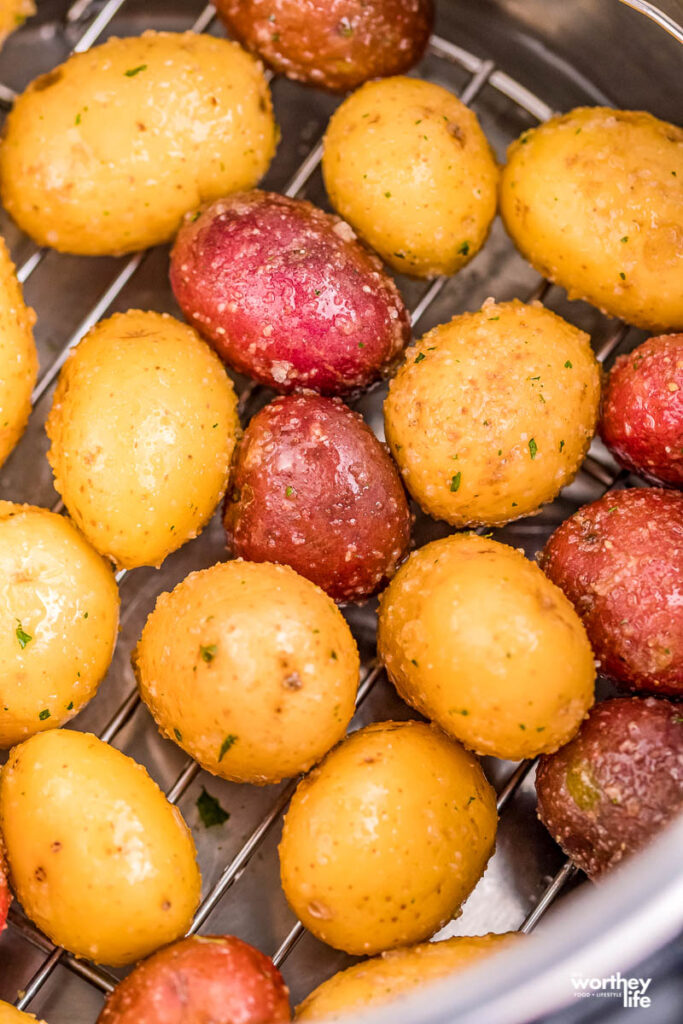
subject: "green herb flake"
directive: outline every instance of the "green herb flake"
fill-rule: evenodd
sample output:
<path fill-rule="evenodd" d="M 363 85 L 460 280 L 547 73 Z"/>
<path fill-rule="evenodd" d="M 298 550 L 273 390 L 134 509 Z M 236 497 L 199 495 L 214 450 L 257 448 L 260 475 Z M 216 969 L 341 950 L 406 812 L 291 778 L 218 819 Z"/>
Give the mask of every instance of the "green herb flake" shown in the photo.
<path fill-rule="evenodd" d="M 271 41 L 275 42 L 279 42 L 280 40 L 280 33 L 273 33 L 271 36 Z"/>
<path fill-rule="evenodd" d="M 74 123 L 76 126 L 80 125 L 81 121 L 81 113 L 79 112 L 76 116 Z"/>
<path fill-rule="evenodd" d="M 559 447 L 560 454 L 565 446 L 565 442 L 564 440 L 560 440 Z"/>
<path fill-rule="evenodd" d="M 147 64 L 143 64 L 133 68 L 129 69 L 124 72 L 124 76 L 131 78 L 135 76 L 141 72 L 147 70 L 148 66 Z"/>
<path fill-rule="evenodd" d="M 89 617 L 89 612 L 87 611 L 83 613 L 83 618 L 86 619 Z"/>
<path fill-rule="evenodd" d="M 628 236 L 623 236 L 620 241 L 622 242 L 620 243 L 627 243 L 628 241 Z"/>
<path fill-rule="evenodd" d="M 502 456 L 502 449 L 499 449 L 497 453 L 499 457 Z"/>
<path fill-rule="evenodd" d="M 526 725 L 522 723 L 519 723 L 519 729 L 525 731 L 526 729 Z"/>
<path fill-rule="evenodd" d="M 411 663 L 416 667 L 419 667 L 418 662 L 416 659 L 411 659 Z"/>
<path fill-rule="evenodd" d="M 534 438 L 531 438 L 528 443 L 529 450 L 531 459 L 534 460 L 536 456 L 538 449 L 537 445 Z"/>
<path fill-rule="evenodd" d="M 536 732 L 539 733 L 545 731 L 545 728 L 547 727 L 539 726 L 541 727 L 536 727 Z"/>
<path fill-rule="evenodd" d="M 179 729 L 178 729 L 174 727 L 173 731 L 175 737 L 178 742 L 182 742 L 182 735 Z"/>
<path fill-rule="evenodd" d="M 465 256 L 469 254 L 470 249 L 470 245 L 468 241 L 464 241 L 457 250 L 458 254 L 464 255 Z"/>
<path fill-rule="evenodd" d="M 230 815 L 221 806 L 217 799 L 207 792 L 206 788 L 202 788 L 202 791 L 196 802 L 197 809 L 202 823 L 206 828 L 221 825 L 229 819 Z"/>
<path fill-rule="evenodd" d="M 339 28 L 339 32 L 343 37 L 348 38 L 352 37 L 354 33 L 353 26 L 346 24 L 340 24 Z"/>
<path fill-rule="evenodd" d="M 331 659 L 334 660 L 338 660 L 338 658 L 337 654 L 335 650 L 331 650 L 330 655 Z"/>
<path fill-rule="evenodd" d="M 624 272 L 623 271 L 619 273 L 619 278 L 620 276 L 621 280 L 625 280 L 626 278 L 626 276 Z"/>
<path fill-rule="evenodd" d="M 73 710 L 74 706 L 74 702 L 72 701 L 67 705 L 66 710 L 68 711 Z"/>
<path fill-rule="evenodd" d="M 573 365 L 571 361 L 569 360 L 567 360 L 564 365 L 564 368 L 569 368 L 569 369 L 573 368 Z"/>
<path fill-rule="evenodd" d="M 363 342 L 358 342 L 357 348 L 362 349 L 365 347 L 365 343 Z"/>
<path fill-rule="evenodd" d="M 683 715 L 674 715 L 672 719 L 673 723 L 678 724 L 683 724 Z"/>
<path fill-rule="evenodd" d="M 238 739 L 238 737 L 234 734 L 228 734 L 223 741 L 220 748 L 218 760 L 221 761 L 225 755 L 231 748 Z"/>
<path fill-rule="evenodd" d="M 469 797 L 467 802 L 465 806 L 466 808 L 470 806 L 470 804 L 476 800 L 476 796 L 473 795 Z"/>
<path fill-rule="evenodd" d="M 211 644 L 209 645 L 200 645 L 200 655 L 203 661 L 208 664 L 212 662 L 216 656 L 218 648 L 217 644 Z"/>
<path fill-rule="evenodd" d="M 24 649 L 32 640 L 34 638 L 23 630 L 21 622 L 17 619 L 18 624 L 15 631 L 16 636 L 21 648 Z"/>
<path fill-rule="evenodd" d="M 43 722 L 51 717 L 51 713 L 49 709 L 44 709 L 40 711 L 38 718 Z"/>
<path fill-rule="evenodd" d="M 417 364 L 424 360 L 426 357 L 424 353 L 419 353 L 415 359 L 413 363 Z"/>
<path fill-rule="evenodd" d="M 451 478 L 450 487 L 450 491 L 454 493 L 458 491 L 461 481 L 461 472 L 459 472 Z"/>
<path fill-rule="evenodd" d="M 201 215 L 201 212 L 202 211 L 198 210 L 194 212 L 190 218 L 190 222 L 193 223 L 197 221 Z"/>
<path fill-rule="evenodd" d="M 290 485 L 285 488 L 285 497 L 290 498 L 296 496 L 296 492 L 295 488 Z"/>
<path fill-rule="evenodd" d="M 386 198 L 391 198 L 391 193 L 392 192 L 388 191 L 384 193 L 384 194 Z"/>
<path fill-rule="evenodd" d="M 487 319 L 490 321 L 498 321 L 500 318 L 500 316 L 494 316 L 496 317 L 491 317 Z"/>

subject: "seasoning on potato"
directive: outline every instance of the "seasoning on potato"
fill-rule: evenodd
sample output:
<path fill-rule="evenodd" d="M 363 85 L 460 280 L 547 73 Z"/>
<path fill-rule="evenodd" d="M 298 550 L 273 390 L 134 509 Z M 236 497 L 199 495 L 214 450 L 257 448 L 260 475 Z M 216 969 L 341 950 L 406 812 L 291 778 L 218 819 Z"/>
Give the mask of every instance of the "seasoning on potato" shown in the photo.
<path fill-rule="evenodd" d="M 17 280 L 15 269 L 4 241 L 0 236 L 0 467 L 16 444 L 23 432 L 31 410 L 31 394 L 37 378 L 38 362 L 32 330 L 35 319 L 34 311 L 25 305 L 21 288 Z"/>
<path fill-rule="evenodd" d="M 4 0 L 0 5 L 0 48 L 9 35 L 23 24 L 25 20 L 36 12 L 35 3 L 31 0 Z"/>
<path fill-rule="evenodd" d="M 528 130 L 510 146 L 501 182 L 500 202 L 503 221 L 517 248 L 542 275 L 565 288 L 570 298 L 587 300 L 605 313 L 648 330 L 683 330 L 683 289 L 681 285 L 681 261 L 683 257 L 683 130 L 643 112 L 615 110 L 601 107 L 584 107 L 554 117 L 537 128 Z"/>
<path fill-rule="evenodd" d="M 78 956 L 114 966 L 128 964 L 181 937 L 189 927 L 200 896 L 200 877 L 192 838 L 178 810 L 170 804 L 142 766 L 93 735 L 61 729 L 35 735 L 12 750 L 0 777 L 0 824 L 15 894 L 28 917 L 54 942 Z"/>
<path fill-rule="evenodd" d="M 0 1024 L 46 1024 L 46 1022 L 36 1019 L 34 1015 L 20 1011 L 10 1004 L 0 1000 Z"/>
<path fill-rule="evenodd" d="M 260 64 L 235 43 L 205 35 L 151 31 L 135 37 L 113 38 L 89 51 L 72 55 L 65 63 L 32 82 L 7 115 L 0 151 L 0 195 L 7 212 L 38 243 L 65 252 L 86 255 L 122 254 L 166 242 L 173 237 L 184 214 L 201 203 L 256 184 L 267 169 L 276 149 L 277 134 L 268 87 Z"/>
<path fill-rule="evenodd" d="M 55 484 L 73 520 L 97 550 L 123 568 L 160 564 L 166 556 L 202 531 L 226 489 L 231 458 L 239 428 L 236 395 L 222 363 L 192 328 L 163 313 L 130 311 L 99 322 L 71 353 L 62 369 L 46 427 L 51 446 L 48 455 L 55 477 Z"/>
<path fill-rule="evenodd" d="M 403 273 L 420 277 L 454 273 L 471 260 L 485 242 L 496 211 L 498 167 L 475 114 L 447 90 L 435 84 L 404 76 L 366 84 L 342 103 L 330 121 L 325 137 L 322 168 L 326 187 L 332 205 L 391 266 Z"/>
<path fill-rule="evenodd" d="M 66 517 L 41 508 L 1 501 L 0 506 L 0 578 L 5 581 L 0 598 L 0 661 L 2 668 L 0 711 L 0 748 L 8 748 L 39 731 L 56 728 L 77 714 L 95 693 L 110 664 L 117 637 L 119 597 L 111 566 L 98 555 Z"/>
<path fill-rule="evenodd" d="M 600 372 L 587 335 L 540 305 L 515 301 L 497 304 L 487 301 L 479 312 L 463 314 L 427 333 L 409 353 L 392 383 L 384 407 L 386 436 L 409 491 L 426 513 L 457 526 L 498 525 L 535 512 L 573 479 L 583 460 L 596 427 L 600 396 Z"/>
<path fill-rule="evenodd" d="M 290 78 L 337 92 L 353 89 L 368 79 L 397 74 L 409 70 L 421 57 L 426 47 L 434 20 L 434 0 L 333 0 L 324 4 L 310 0 L 219 0 L 216 8 L 231 34 L 270 65 L 276 71 Z"/>
<path fill-rule="evenodd" d="M 141 694 L 163 735 L 173 739 L 209 772 L 234 781 L 262 784 L 273 783 L 308 769 L 342 738 L 353 713 L 359 673 L 359 659 L 355 641 L 341 613 L 327 595 L 287 566 L 233 561 L 192 573 L 171 592 L 161 595 L 144 628 L 133 659 Z"/>
<path fill-rule="evenodd" d="M 677 696 L 683 694 L 683 603 L 680 596 L 683 577 L 683 494 L 654 488 L 609 491 L 603 498 L 578 510 L 550 536 L 539 561 L 545 573 L 564 591 L 583 621 L 601 670 L 623 688 Z"/>
<path fill-rule="evenodd" d="M 407 550 L 410 538 L 411 517 L 401 481 L 392 459 L 360 416 L 338 400 L 303 394 L 275 399 L 252 419 L 239 445 L 225 507 L 224 523 L 230 548 L 235 555 L 258 562 L 268 560 L 289 565 L 322 588 L 336 601 L 354 601 L 368 596 L 392 576 Z"/>
<path fill-rule="evenodd" d="M 378 258 L 359 243 L 349 225 L 306 202 L 267 192 L 254 191 L 219 201 L 185 219 L 171 254 L 171 285 L 184 314 L 214 346 L 222 358 L 234 368 L 281 392 L 307 388 L 327 394 L 340 394 L 364 388 L 394 364 L 410 337 L 409 317 L 393 280 L 385 273 Z"/>
<path fill-rule="evenodd" d="M 555 839 L 578 866 L 595 880 L 621 862 L 624 857 L 643 847 L 683 809 L 683 717 L 678 706 L 669 701 L 650 698 L 618 698 L 606 701 L 593 708 L 574 739 L 555 753 L 541 759 L 536 776 L 539 816 Z"/>
<path fill-rule="evenodd" d="M 0 848 L 0 935 L 6 926 L 7 915 L 12 898 L 7 879 L 3 853 Z"/>
<path fill-rule="evenodd" d="M 286 815 L 279 850 L 282 885 L 289 904 L 303 923 L 317 938 L 351 954 L 367 955 L 427 939 L 456 914 L 484 871 L 494 846 L 497 821 L 495 795 L 476 758 L 433 726 L 411 721 L 375 723 L 354 733 L 338 746 L 298 787 Z"/>

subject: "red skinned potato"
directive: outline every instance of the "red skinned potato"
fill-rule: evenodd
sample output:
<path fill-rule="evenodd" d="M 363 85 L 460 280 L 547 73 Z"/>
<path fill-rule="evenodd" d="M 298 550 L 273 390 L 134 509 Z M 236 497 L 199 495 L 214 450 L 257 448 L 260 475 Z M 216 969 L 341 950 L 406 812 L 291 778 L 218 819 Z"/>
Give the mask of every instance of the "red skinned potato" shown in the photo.
<path fill-rule="evenodd" d="M 612 491 L 599 500 L 578 510 L 552 534 L 539 560 L 543 571 L 564 591 L 582 619 L 601 670 L 624 688 L 673 695 L 683 694 L 683 602 L 681 598 L 683 575 L 683 494 L 652 488 Z"/>
<path fill-rule="evenodd" d="M 226 496 L 224 522 L 229 545 L 234 555 L 252 561 L 275 561 L 289 565 L 322 588 L 337 601 L 358 600 L 371 594 L 393 574 L 409 546 L 411 517 L 399 474 L 387 451 L 360 416 L 339 400 L 310 395 L 279 397 L 254 416 L 244 434 L 233 467 L 232 487 Z"/>
<path fill-rule="evenodd" d="M 317 0 L 217 0 L 216 6 L 231 35 L 259 56 L 278 72 L 290 78 L 338 92 L 353 89 L 368 79 L 398 74 L 408 70 L 420 59 L 426 47 L 434 20 L 434 0 L 326 0 L 325 4 Z"/>
<path fill-rule="evenodd" d="M 656 483 L 683 487 L 683 333 L 652 337 L 629 354 L 618 357 L 606 381 L 601 422 L 599 429 L 602 439 L 621 465 Z"/>
<path fill-rule="evenodd" d="M 6 875 L 4 862 L 1 847 L 0 850 L 0 933 L 4 930 L 11 900 L 11 895 L 8 884 Z"/>
<path fill-rule="evenodd" d="M 683 808 L 683 716 L 675 703 L 651 698 L 613 698 L 596 706 L 589 712 L 575 738 L 555 753 L 541 757 L 536 778 L 539 817 L 551 834 L 573 861 L 593 879 L 613 868 L 627 855 L 643 846 Z"/>
<path fill-rule="evenodd" d="M 257 190 L 228 197 L 185 219 L 171 254 L 171 284 L 182 311 L 230 366 L 281 392 L 308 389 L 327 394 L 342 394 L 365 388 L 396 361 L 410 337 L 409 317 L 393 280 L 385 273 L 378 258 L 363 246 L 346 223 L 307 202 Z"/>
<path fill-rule="evenodd" d="M 142 962 L 116 988 L 108 997 L 96 1024 L 277 1024 L 291 1020 L 287 986 L 269 958 L 245 942 L 232 936 L 199 936 L 195 935 L 168 946 Z"/>

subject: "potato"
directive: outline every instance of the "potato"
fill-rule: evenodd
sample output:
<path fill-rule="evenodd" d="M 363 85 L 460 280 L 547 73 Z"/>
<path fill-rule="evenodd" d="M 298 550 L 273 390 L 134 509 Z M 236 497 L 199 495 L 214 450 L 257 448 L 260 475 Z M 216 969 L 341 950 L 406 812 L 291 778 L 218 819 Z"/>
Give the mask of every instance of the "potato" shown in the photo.
<path fill-rule="evenodd" d="M 167 555 L 200 533 L 226 489 L 231 457 L 239 427 L 236 395 L 221 363 L 193 329 L 164 314 L 131 310 L 98 323 L 71 353 L 62 369 L 46 427 L 52 445 L 47 455 L 55 475 L 54 483 L 73 519 L 95 548 L 121 566 L 159 565 Z"/>
<path fill-rule="evenodd" d="M 31 394 L 37 378 L 38 362 L 32 330 L 35 319 L 34 311 L 25 305 L 14 267 L 4 241 L 0 236 L 0 466 L 4 462 L 24 431 L 31 409 Z"/>
<path fill-rule="evenodd" d="M 0 148 L 0 195 L 7 211 L 36 242 L 70 254 L 99 255 L 129 252 L 169 241 L 177 231 L 183 214 L 205 201 L 255 185 L 267 169 L 274 153 L 277 135 L 269 92 L 260 64 L 235 43 L 194 33 L 146 32 L 140 37 L 113 38 L 89 51 L 72 55 L 65 63 L 31 83 L 8 115 Z"/>
<path fill-rule="evenodd" d="M 681 286 L 681 260 L 683 253 L 683 130 L 645 113 L 587 106 L 554 117 L 537 128 L 526 131 L 508 150 L 508 159 L 501 178 L 500 203 L 503 220 L 514 243 L 534 267 L 547 278 L 567 289 L 570 298 L 584 299 L 608 314 L 648 330 L 683 329 L 683 290 Z"/>
<path fill-rule="evenodd" d="M 311 395 L 281 397 L 264 408 L 252 419 L 239 446 L 225 508 L 224 524 L 232 553 L 254 561 L 273 561 L 288 564 L 339 601 L 359 600 L 371 594 L 392 575 L 406 553 L 410 539 L 411 518 L 402 484 L 391 458 L 361 417 L 340 401 Z"/>
<path fill-rule="evenodd" d="M 421 277 L 455 273 L 477 253 L 485 241 L 496 210 L 497 164 L 475 114 L 442 86 L 403 76 L 366 84 L 342 103 L 331 119 L 325 136 L 323 164 L 324 180 L 332 205 L 391 266 L 404 273 Z"/>
<path fill-rule="evenodd" d="M 352 954 L 367 955 L 426 939 L 456 914 L 483 872 L 494 845 L 497 821 L 495 794 L 476 759 L 434 727 L 418 722 L 375 723 L 347 737 L 298 787 L 286 815 L 279 850 L 282 885 L 289 904 L 306 927 L 320 940 Z"/>
<path fill-rule="evenodd" d="M 512 547 L 472 534 L 457 534 L 432 542 L 411 555 L 381 597 L 378 632 L 378 653 L 402 699 L 477 753 L 516 760 L 555 750 L 572 737 L 593 700 L 595 671 L 591 649 L 583 625 L 561 591 L 546 579 L 537 566 Z"/>
<path fill-rule="evenodd" d="M 599 500 L 578 510 L 551 535 L 539 561 L 545 573 L 564 591 L 582 619 L 602 671 L 622 687 L 656 693 L 683 694 L 683 603 L 680 596 L 683 577 L 683 494 L 651 488 L 612 491 Z"/>
<path fill-rule="evenodd" d="M 411 350 L 391 385 L 384 408 L 386 436 L 408 489 L 426 513 L 457 526 L 496 525 L 536 512 L 543 503 L 551 501 L 577 473 L 595 430 L 600 400 L 600 371 L 589 344 L 588 336 L 538 304 L 526 305 L 517 300 L 499 304 L 487 301 L 479 312 L 463 314 L 429 332 Z"/>
<path fill-rule="evenodd" d="M 0 7 L 0 47 L 9 35 L 23 24 L 28 17 L 34 14 L 36 10 L 35 3 L 31 0 L 2 0 Z"/>
<path fill-rule="evenodd" d="M 56 944 L 64 947 L 75 955 L 115 966 L 131 963 L 183 935 L 189 926 L 200 896 L 200 879 L 193 840 L 177 808 L 171 806 L 141 765 L 92 735 L 69 730 L 54 730 L 38 734 L 13 749 L 0 777 L 0 821 L 13 888 L 27 916 Z"/>
<path fill-rule="evenodd" d="M 536 776 L 539 816 L 555 839 L 578 866 L 594 879 L 615 867 L 624 857 L 647 844 L 683 807 L 683 719 L 677 704 L 651 698 L 618 698 L 605 701 L 592 709 L 576 737 L 556 753 L 541 759 Z"/>
<path fill-rule="evenodd" d="M 7 917 L 12 898 L 7 881 L 5 864 L 1 846 L 0 847 L 0 935 L 5 928 Z"/>
<path fill-rule="evenodd" d="M 600 428 L 601 438 L 621 465 L 656 483 L 683 487 L 683 333 L 650 338 L 628 355 L 619 356 L 609 374 L 604 396 Z"/>
<path fill-rule="evenodd" d="M 281 975 L 269 958 L 245 942 L 232 936 L 216 935 L 194 935 L 158 952 L 137 966 L 108 997 L 96 1024 L 209 1024 L 221 1022 L 240 1024 L 274 1024 L 291 1021 L 287 988 Z"/>
<path fill-rule="evenodd" d="M 273 783 L 308 769 L 343 736 L 353 713 L 360 668 L 357 647 L 344 618 L 329 598 L 287 566 L 233 561 L 191 574 L 172 591 L 161 595 L 145 626 L 133 658 L 142 696 L 163 735 L 174 740 L 207 770 L 226 779 L 257 784 Z"/>
<path fill-rule="evenodd" d="M 231 35 L 260 56 L 278 72 L 290 78 L 339 92 L 352 89 L 368 79 L 405 72 L 420 59 L 426 47 L 434 20 L 434 0 L 338 0 L 323 5 L 317 0 L 218 0 L 216 6 Z"/>
<path fill-rule="evenodd" d="M 0 662 L 3 666 L 0 708 L 0 748 L 8 748 L 39 731 L 56 728 L 75 716 L 95 693 L 110 664 L 118 633 L 119 596 L 111 568 L 88 544 L 66 517 L 39 508 L 2 501 L 0 505 L 0 577 L 4 582 L 0 596 Z"/>
<path fill-rule="evenodd" d="M 222 358 L 234 368 L 281 392 L 305 388 L 329 394 L 345 393 L 365 387 L 394 364 L 410 337 L 409 317 L 393 280 L 384 272 L 379 260 L 359 243 L 349 225 L 306 202 L 267 192 L 253 191 L 220 201 L 185 219 L 171 256 L 171 284 L 184 314 L 214 346 Z"/>
<path fill-rule="evenodd" d="M 0 1001 L 0 1024 L 45 1024 L 45 1021 L 37 1021 L 34 1015 L 19 1011 L 15 1007 L 8 1003 Z"/>
<path fill-rule="evenodd" d="M 295 1019 L 321 1021 L 345 1019 L 347 1014 L 363 1011 L 366 1007 L 385 1004 L 416 988 L 465 969 L 525 936 L 520 933 L 488 934 L 480 936 L 457 937 L 396 950 L 357 964 L 336 974 L 316 988 L 297 1008 Z"/>

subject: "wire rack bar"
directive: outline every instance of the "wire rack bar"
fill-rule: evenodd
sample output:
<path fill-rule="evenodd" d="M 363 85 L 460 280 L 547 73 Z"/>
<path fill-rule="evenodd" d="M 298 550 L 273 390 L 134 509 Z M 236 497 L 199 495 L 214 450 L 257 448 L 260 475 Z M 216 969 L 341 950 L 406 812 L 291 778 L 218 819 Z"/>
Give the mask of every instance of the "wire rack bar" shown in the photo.
<path fill-rule="evenodd" d="M 524 921 L 519 930 L 525 934 L 531 932 L 567 884 L 579 872 L 572 861 L 568 858 L 544 892 L 534 908 Z"/>

